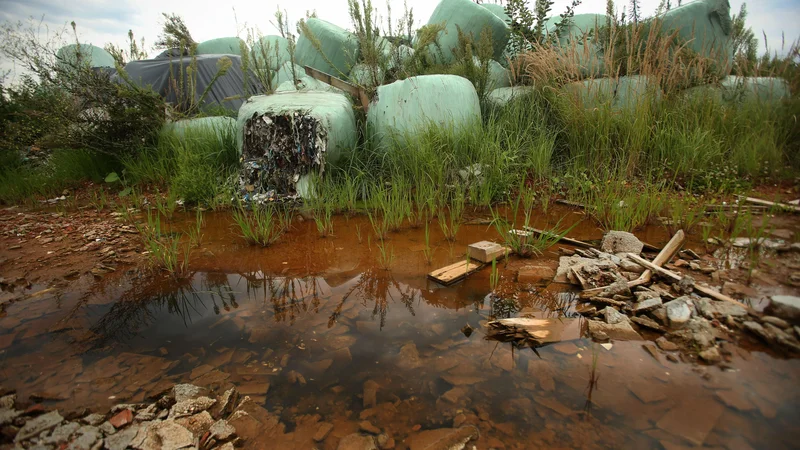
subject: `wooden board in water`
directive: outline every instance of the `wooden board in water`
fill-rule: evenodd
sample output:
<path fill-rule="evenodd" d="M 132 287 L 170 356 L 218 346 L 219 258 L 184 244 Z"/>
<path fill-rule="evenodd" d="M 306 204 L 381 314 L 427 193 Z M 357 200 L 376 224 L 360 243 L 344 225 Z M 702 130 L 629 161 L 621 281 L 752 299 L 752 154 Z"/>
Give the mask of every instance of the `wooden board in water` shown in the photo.
<path fill-rule="evenodd" d="M 436 270 L 428 274 L 428 277 L 446 286 L 454 283 L 464 278 L 468 275 L 480 269 L 483 265 L 472 261 L 463 260 L 448 266 Z"/>

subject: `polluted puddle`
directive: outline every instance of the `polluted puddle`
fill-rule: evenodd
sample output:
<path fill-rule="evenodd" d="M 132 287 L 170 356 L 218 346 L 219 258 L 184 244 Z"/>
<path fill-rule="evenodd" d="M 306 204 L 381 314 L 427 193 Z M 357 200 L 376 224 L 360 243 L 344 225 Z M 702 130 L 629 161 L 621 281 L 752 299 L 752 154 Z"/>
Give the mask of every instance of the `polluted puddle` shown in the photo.
<path fill-rule="evenodd" d="M 190 383 L 220 391 L 232 385 L 279 418 L 285 428 L 260 448 L 336 448 L 342 438 L 372 425 L 392 438 L 397 448 L 430 448 L 414 442 L 423 431 L 474 425 L 481 436 L 470 444 L 480 448 L 793 448 L 798 439 L 800 363 L 750 343 L 722 345 L 727 360 L 723 366 L 706 366 L 645 349 L 646 340 L 597 343 L 586 338 L 586 320 L 575 311 L 576 293 L 565 283 L 536 287 L 515 282 L 517 269 L 531 263 L 556 268 L 560 254 L 553 249 L 536 258 L 499 263 L 500 286 L 491 294 L 489 268 L 447 288 L 427 279 L 427 272 L 463 259 L 466 244 L 499 237 L 485 224 L 463 226 L 453 244 L 431 228 L 432 263 L 426 263 L 424 230 L 410 229 L 390 234 L 383 252 L 378 248 L 366 217 L 335 218 L 333 236 L 319 239 L 312 221 L 301 222 L 275 246 L 265 249 L 244 246 L 231 227 L 230 214 L 208 214 L 204 239 L 189 280 L 174 281 L 140 272 L 111 275 L 99 282 L 82 278 L 57 296 L 52 291 L 8 305 L 0 323 L 0 386 L 17 392 L 18 399 L 62 411 L 107 411 L 113 404 L 147 402 L 177 383 Z M 487 338 L 488 322 L 522 316 L 546 321 L 556 339 L 534 350 Z M 586 221 L 569 232 L 577 239 L 598 239 L 602 232 Z M 648 242 L 664 244 L 670 236 L 655 227 L 636 234 Z M 542 227 L 571 212 L 554 207 L 534 225 Z M 321 421 L 333 425 L 321 444 L 313 440 Z M 652 341 L 658 334 L 641 333 Z"/>

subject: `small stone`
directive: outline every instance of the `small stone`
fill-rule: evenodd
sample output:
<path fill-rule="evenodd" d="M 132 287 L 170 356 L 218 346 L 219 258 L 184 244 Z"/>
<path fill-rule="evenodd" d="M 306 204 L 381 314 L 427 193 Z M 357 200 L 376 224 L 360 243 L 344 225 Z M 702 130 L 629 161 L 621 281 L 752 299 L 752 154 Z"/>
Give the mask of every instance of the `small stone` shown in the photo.
<path fill-rule="evenodd" d="M 404 369 L 414 369 L 419 367 L 422 365 L 416 345 L 412 342 L 410 342 L 401 347 L 398 357 L 397 365 Z"/>
<path fill-rule="evenodd" d="M 651 319 L 645 316 L 634 316 L 629 319 L 638 325 L 657 331 L 663 332 L 664 330 L 658 323 Z"/>
<path fill-rule="evenodd" d="M 396 445 L 394 439 L 387 434 L 383 433 L 377 436 L 377 444 L 381 450 L 387 450 L 394 449 Z"/>
<path fill-rule="evenodd" d="M 790 324 L 786 321 L 780 318 L 773 316 L 764 316 L 760 318 L 762 323 L 768 323 L 773 325 L 779 328 L 784 330 L 789 328 Z"/>
<path fill-rule="evenodd" d="M 623 253 L 631 253 L 639 255 L 645 246 L 636 236 L 631 233 L 622 231 L 609 231 L 603 238 L 601 245 L 601 251 L 614 254 Z"/>
<path fill-rule="evenodd" d="M 198 397 L 200 396 L 204 389 L 190 384 L 178 384 L 173 387 L 173 395 L 176 402 L 180 402 Z"/>
<path fill-rule="evenodd" d="M 634 330 L 629 322 L 625 321 L 615 324 L 609 324 L 595 320 L 588 320 L 588 330 L 591 336 L 599 340 L 603 337 L 618 340 L 642 340 L 641 336 Z"/>
<path fill-rule="evenodd" d="M 366 436 L 359 433 L 353 433 L 342 438 L 337 446 L 337 450 L 377 450 L 375 443 L 375 439 L 371 436 Z"/>
<path fill-rule="evenodd" d="M 78 437 L 72 440 L 67 447 L 67 450 L 88 450 L 93 449 L 98 442 L 102 443 L 102 436 L 99 428 L 87 425 L 80 428 L 77 432 Z"/>
<path fill-rule="evenodd" d="M 334 427 L 331 423 L 325 422 L 321 422 L 318 427 L 313 437 L 314 442 L 322 442 L 328 435 L 332 431 Z"/>
<path fill-rule="evenodd" d="M 115 434 L 117 430 L 110 422 L 106 421 L 99 425 L 98 427 L 101 432 L 106 435 L 110 435 Z"/>
<path fill-rule="evenodd" d="M 63 443 L 68 441 L 72 435 L 74 433 L 80 428 L 80 424 L 73 422 L 69 422 L 65 424 L 57 427 L 53 431 L 51 435 L 46 438 L 42 441 L 45 444 L 58 444 Z"/>
<path fill-rule="evenodd" d="M 132 422 L 133 419 L 133 415 L 130 409 L 125 409 L 112 417 L 109 421 L 116 429 L 121 428 L 128 424 Z"/>
<path fill-rule="evenodd" d="M 633 314 L 640 314 L 654 310 L 658 308 L 662 305 L 662 300 L 660 296 L 656 295 L 656 296 L 644 299 L 640 301 L 633 306 Z"/>
<path fill-rule="evenodd" d="M 364 409 L 374 407 L 377 405 L 377 393 L 379 386 L 375 381 L 371 380 L 367 380 L 363 386 L 363 405 Z"/>
<path fill-rule="evenodd" d="M 226 420 L 221 419 L 214 423 L 209 429 L 210 437 L 218 440 L 223 441 L 228 439 L 236 433 L 235 428 L 229 424 Z"/>
<path fill-rule="evenodd" d="M 96 414 L 90 414 L 82 419 L 83 422 L 87 424 L 92 426 L 96 426 L 104 422 L 105 421 L 105 417 L 104 415 Z"/>
<path fill-rule="evenodd" d="M 682 297 L 664 304 L 669 322 L 670 326 L 675 327 L 680 327 L 686 324 L 691 317 L 691 310 Z"/>
<path fill-rule="evenodd" d="M 612 307 L 608 306 L 601 311 L 605 318 L 606 324 L 613 325 L 628 321 L 627 317 Z"/>
<path fill-rule="evenodd" d="M 54 428 L 63 421 L 63 417 L 56 410 L 27 421 L 24 426 L 20 429 L 15 438 L 15 442 L 19 442 L 40 434 L 40 433 Z"/>
<path fill-rule="evenodd" d="M 127 428 L 118 432 L 111 436 L 107 436 L 104 441 L 105 447 L 109 450 L 124 450 L 128 447 L 139 432 L 139 426 L 135 424 Z"/>
<path fill-rule="evenodd" d="M 465 324 L 464 327 L 461 328 L 461 332 L 468 338 L 470 337 L 474 330 L 474 328 L 468 324 Z"/>
<path fill-rule="evenodd" d="M 646 343 L 641 346 L 656 360 L 656 361 L 661 362 L 660 355 L 655 345 L 649 342 Z"/>
<path fill-rule="evenodd" d="M 181 417 L 188 416 L 208 409 L 215 404 L 217 400 L 206 397 L 197 397 L 199 398 L 185 400 L 178 402 L 171 407 L 169 414 L 170 419 L 175 419 Z"/>
<path fill-rule="evenodd" d="M 675 351 L 679 349 L 678 345 L 668 340 L 663 336 L 658 338 L 655 342 L 658 347 L 662 350 L 667 351 Z"/>
<path fill-rule="evenodd" d="M 15 405 L 17 397 L 16 394 L 9 394 L 11 395 L 6 395 L 2 397 L 0 397 L 0 409 L 13 409 Z"/>
<path fill-rule="evenodd" d="M 381 430 L 377 427 L 368 421 L 364 420 L 366 421 L 361 421 L 359 424 L 359 429 L 362 431 L 372 434 L 377 435 L 381 433 Z"/>
<path fill-rule="evenodd" d="M 711 347 L 698 353 L 698 356 L 705 361 L 709 363 L 716 363 L 721 361 L 721 356 L 718 349 L 715 347 Z"/>

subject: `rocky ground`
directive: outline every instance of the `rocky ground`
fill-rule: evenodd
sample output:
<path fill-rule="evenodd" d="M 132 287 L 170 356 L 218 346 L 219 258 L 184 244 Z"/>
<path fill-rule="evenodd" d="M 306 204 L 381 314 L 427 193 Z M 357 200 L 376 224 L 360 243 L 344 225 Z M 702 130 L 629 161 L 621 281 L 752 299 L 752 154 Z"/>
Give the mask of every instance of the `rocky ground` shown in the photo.
<path fill-rule="evenodd" d="M 232 450 L 236 447 L 263 449 L 286 448 L 334 448 L 338 450 L 382 450 L 395 448 L 396 443 L 390 435 L 366 420 L 360 421 L 358 431 L 344 434 L 331 423 L 319 421 L 319 416 L 309 416 L 300 421 L 295 432 L 288 432 L 278 418 L 246 396 L 241 397 L 235 387 L 215 395 L 205 388 L 187 384 L 180 384 L 174 386 L 153 403 L 123 404 L 116 405 L 106 414 L 74 412 L 63 417 L 58 410 L 46 412 L 40 405 L 26 408 L 17 403 L 14 393 L 0 398 L 0 442 L 0 448 L 93 450 L 97 449 L 120 450 L 130 448 L 144 450 L 179 449 L 209 449 Z M 466 424 L 467 418 L 461 413 L 458 427 L 419 431 L 410 437 L 403 447 L 415 450 L 460 450 L 481 434 L 476 426 Z"/>

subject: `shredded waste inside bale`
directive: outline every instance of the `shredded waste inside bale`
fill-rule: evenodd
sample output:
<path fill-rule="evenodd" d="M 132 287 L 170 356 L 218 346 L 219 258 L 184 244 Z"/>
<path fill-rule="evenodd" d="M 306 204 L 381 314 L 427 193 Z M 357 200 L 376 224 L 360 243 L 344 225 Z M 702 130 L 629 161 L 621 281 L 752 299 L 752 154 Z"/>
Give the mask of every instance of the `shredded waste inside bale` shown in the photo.
<path fill-rule="evenodd" d="M 319 169 L 320 174 L 324 169 L 324 154 L 326 150 L 326 131 L 316 118 L 301 112 L 295 112 L 287 114 L 255 114 L 245 123 L 242 153 L 242 168 L 240 182 L 240 188 L 244 197 L 249 201 L 261 202 L 272 199 L 277 195 L 293 197 L 297 195 L 296 184 L 302 176 Z"/>

